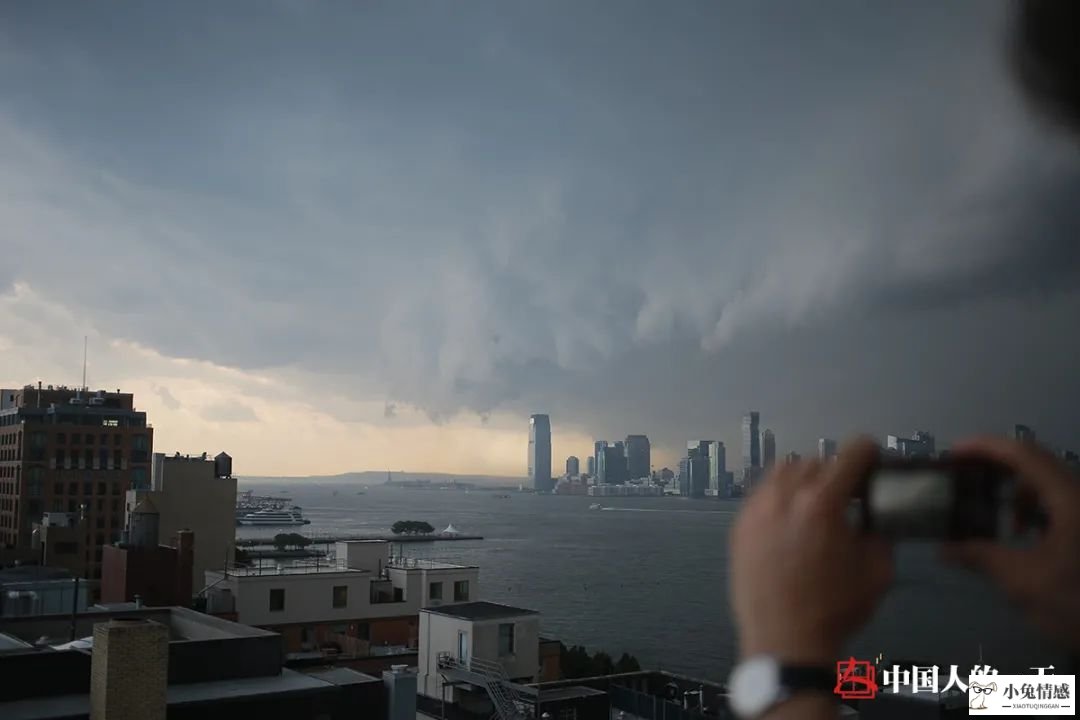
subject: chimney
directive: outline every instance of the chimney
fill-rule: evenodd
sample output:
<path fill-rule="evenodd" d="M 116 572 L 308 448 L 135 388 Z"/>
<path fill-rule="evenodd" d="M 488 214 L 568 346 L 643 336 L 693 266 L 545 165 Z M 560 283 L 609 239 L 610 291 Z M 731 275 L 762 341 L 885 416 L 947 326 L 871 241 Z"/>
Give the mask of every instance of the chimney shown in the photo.
<path fill-rule="evenodd" d="M 91 667 L 90 720 L 165 720 L 167 701 L 168 649 L 168 630 L 164 625 L 143 619 L 115 620 L 94 625 Z"/>
<path fill-rule="evenodd" d="M 176 534 L 174 544 L 177 551 L 177 558 L 176 569 L 177 575 L 175 583 L 176 595 L 174 599 L 176 604 L 186 607 L 190 606 L 193 594 L 194 550 L 194 532 L 189 529 L 181 529 Z"/>
<path fill-rule="evenodd" d="M 417 675 L 405 665 L 393 665 L 389 671 L 383 671 L 382 676 L 387 703 L 387 709 L 386 716 L 387 720 L 414 720 L 417 716 L 416 704 L 417 692 Z"/>

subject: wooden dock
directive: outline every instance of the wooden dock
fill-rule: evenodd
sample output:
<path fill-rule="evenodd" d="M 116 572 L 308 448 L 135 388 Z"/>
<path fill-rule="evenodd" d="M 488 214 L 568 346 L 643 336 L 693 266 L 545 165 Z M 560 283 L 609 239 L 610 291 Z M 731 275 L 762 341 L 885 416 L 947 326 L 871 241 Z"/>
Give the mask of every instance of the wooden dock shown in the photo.
<path fill-rule="evenodd" d="M 329 545 L 337 542 L 352 541 L 379 540 L 394 543 L 414 543 L 480 540 L 485 539 L 478 535 L 453 534 L 449 535 L 436 534 L 424 535 L 395 535 L 391 534 L 379 535 L 307 535 L 296 532 L 311 541 L 310 546 Z M 236 547 L 274 547 L 274 536 L 253 538 L 236 538 Z"/>

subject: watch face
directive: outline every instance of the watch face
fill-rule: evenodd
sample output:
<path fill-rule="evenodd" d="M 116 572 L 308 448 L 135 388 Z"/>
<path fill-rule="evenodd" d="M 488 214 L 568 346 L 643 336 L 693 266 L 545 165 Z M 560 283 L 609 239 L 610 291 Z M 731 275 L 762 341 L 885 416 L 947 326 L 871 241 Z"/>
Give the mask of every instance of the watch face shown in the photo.
<path fill-rule="evenodd" d="M 729 703 L 733 711 L 741 718 L 752 718 L 764 713 L 780 698 L 780 669 L 778 661 L 768 657 L 759 657 L 746 660 L 737 666 L 729 681 Z"/>

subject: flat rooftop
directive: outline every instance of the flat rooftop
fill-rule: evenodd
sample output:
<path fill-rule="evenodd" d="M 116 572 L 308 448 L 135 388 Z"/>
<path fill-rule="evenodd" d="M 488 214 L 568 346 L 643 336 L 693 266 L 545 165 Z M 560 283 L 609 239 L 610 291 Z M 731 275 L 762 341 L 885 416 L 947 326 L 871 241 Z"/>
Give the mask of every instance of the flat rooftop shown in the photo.
<path fill-rule="evenodd" d="M 393 569 L 416 569 L 439 570 L 475 569 L 479 566 L 469 565 L 464 565 L 435 560 L 414 558 L 392 558 L 386 566 Z"/>
<path fill-rule="evenodd" d="M 425 612 L 474 621 L 516 617 L 539 614 L 538 611 L 484 601 L 476 601 L 449 605 L 433 608 L 422 609 L 421 612 Z"/>
<path fill-rule="evenodd" d="M 268 698 L 322 690 L 335 685 L 358 684 L 365 682 L 378 682 L 375 678 L 350 670 L 329 674 L 307 675 L 283 668 L 280 675 L 187 684 L 170 684 L 167 689 L 167 702 L 170 707 L 193 703 L 220 702 L 255 697 Z M 6 720 L 40 720 L 88 716 L 90 711 L 90 694 L 71 694 L 66 695 L 39 697 L 0 704 L 0 710 Z"/>
<path fill-rule="evenodd" d="M 305 565 L 257 566 L 240 566 L 229 569 L 227 573 L 230 576 L 244 577 L 261 576 L 270 577 L 288 575 L 341 574 L 370 574 L 370 571 L 353 568 L 329 562 L 318 564 Z"/>

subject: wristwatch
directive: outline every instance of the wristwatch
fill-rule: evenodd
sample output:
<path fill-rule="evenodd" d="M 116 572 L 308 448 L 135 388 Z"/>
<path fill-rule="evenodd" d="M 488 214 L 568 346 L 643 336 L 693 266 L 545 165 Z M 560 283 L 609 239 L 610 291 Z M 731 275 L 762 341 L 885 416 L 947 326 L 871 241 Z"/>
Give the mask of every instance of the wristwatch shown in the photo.
<path fill-rule="evenodd" d="M 728 681 L 729 705 L 739 720 L 755 720 L 774 707 L 800 692 L 811 691 L 826 694 L 833 698 L 836 681 L 836 670 L 822 667 L 786 665 L 771 656 L 756 656 L 740 662 L 733 671 Z"/>

